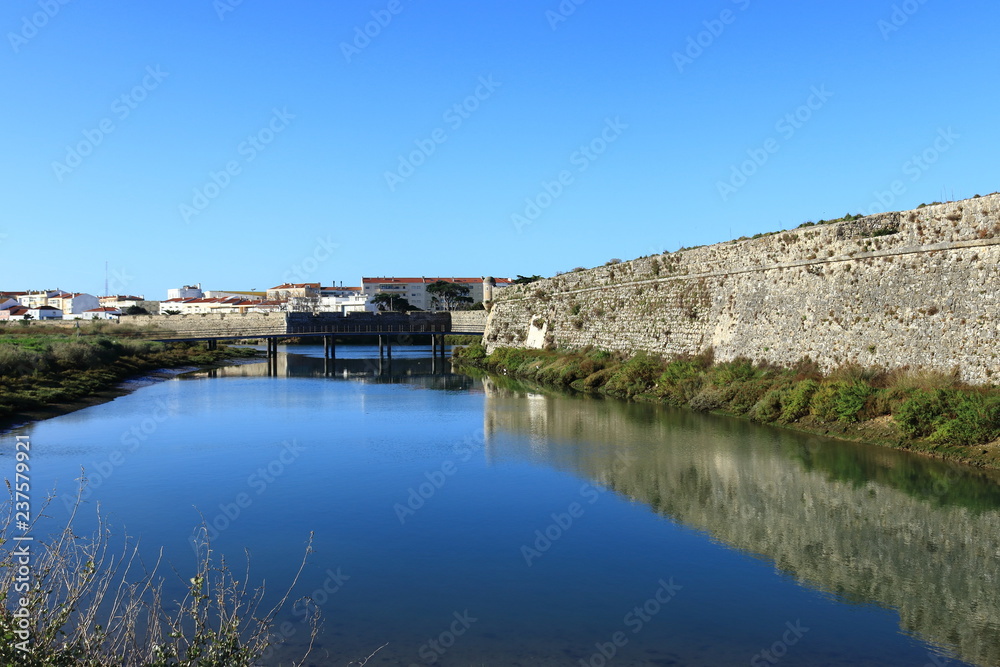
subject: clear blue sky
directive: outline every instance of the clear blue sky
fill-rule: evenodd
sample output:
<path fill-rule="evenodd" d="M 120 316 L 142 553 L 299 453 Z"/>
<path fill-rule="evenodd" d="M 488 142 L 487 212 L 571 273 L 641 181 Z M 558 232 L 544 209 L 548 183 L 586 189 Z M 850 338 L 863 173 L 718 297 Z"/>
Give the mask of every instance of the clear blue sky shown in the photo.
<path fill-rule="evenodd" d="M 893 210 L 1000 189 L 996 172 L 1000 4 L 991 1 L 845 0 L 834 3 L 746 0 L 692 2 L 588 0 L 579 5 L 553 0 L 270 2 L 259 0 L 83 1 L 7 0 L 0 10 L 0 111 L 3 118 L 0 184 L 0 289 L 63 288 L 103 293 L 105 260 L 110 263 L 112 290 L 163 299 L 167 288 L 198 281 L 213 289 L 263 289 L 285 280 L 357 283 L 362 275 L 486 275 L 544 274 L 768 231 L 873 208 L 881 191 Z M 411 173 L 399 163 L 424 146 Z"/>

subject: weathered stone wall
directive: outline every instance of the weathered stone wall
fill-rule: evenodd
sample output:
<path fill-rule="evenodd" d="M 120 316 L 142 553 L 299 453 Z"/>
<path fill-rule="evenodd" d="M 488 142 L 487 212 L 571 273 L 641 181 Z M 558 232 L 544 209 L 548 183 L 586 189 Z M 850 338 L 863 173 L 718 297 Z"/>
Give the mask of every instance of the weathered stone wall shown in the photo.
<path fill-rule="evenodd" d="M 201 336 L 256 335 L 273 335 L 286 333 L 286 313 L 247 313 L 245 314 L 202 314 L 131 316 L 124 318 L 120 322 L 138 326 L 155 325 L 161 329 L 175 332 L 179 335 L 195 337 Z"/>
<path fill-rule="evenodd" d="M 456 311 L 450 313 L 453 330 L 459 333 L 465 332 L 470 333 L 483 332 L 486 324 L 486 312 L 482 310 L 476 311 Z"/>
<path fill-rule="evenodd" d="M 497 292 L 484 337 L 488 351 L 503 346 L 580 348 L 589 345 L 608 350 L 669 355 L 714 349 L 717 361 L 743 356 L 778 364 L 791 364 L 807 356 L 828 369 L 849 361 L 892 368 L 906 366 L 945 371 L 958 367 L 964 380 L 977 383 L 995 381 L 1000 367 L 1000 305 L 997 288 L 1000 271 L 1000 194 L 964 201 L 866 217 L 856 221 L 801 228 L 749 240 L 727 242 L 569 274 Z"/>

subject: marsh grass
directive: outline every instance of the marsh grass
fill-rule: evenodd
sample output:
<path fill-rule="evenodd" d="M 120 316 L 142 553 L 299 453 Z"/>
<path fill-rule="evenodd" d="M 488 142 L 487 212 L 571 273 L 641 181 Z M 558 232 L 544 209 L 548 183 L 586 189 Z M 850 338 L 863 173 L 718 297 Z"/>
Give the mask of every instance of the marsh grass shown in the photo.
<path fill-rule="evenodd" d="M 162 552 L 150 566 L 142 561 L 138 543 L 126 538 L 116 539 L 107 519 L 98 511 L 97 528 L 91 536 L 80 536 L 73 530 L 84 488 L 82 484 L 66 524 L 48 539 L 39 518 L 55 496 L 50 496 L 28 530 L 36 539 L 31 543 L 32 559 L 28 591 L 15 594 L 17 566 L 11 545 L 14 495 L 4 509 L 5 521 L 0 532 L 0 659 L 2 665 L 24 665 L 30 667 L 106 666 L 191 667 L 238 667 L 254 665 L 266 651 L 278 641 L 274 628 L 276 615 L 285 607 L 311 553 L 312 535 L 293 580 L 273 606 L 265 605 L 265 584 L 250 588 L 249 554 L 246 568 L 238 577 L 224 557 L 216 557 L 207 536 L 198 546 L 195 566 L 188 574 L 172 573 L 184 583 L 185 595 L 179 600 L 169 600 L 164 593 L 165 576 Z M 13 614 L 24 596 L 31 638 L 29 654 L 17 649 L 19 623 Z M 310 639 L 304 655 L 292 665 L 302 665 L 311 653 L 319 628 L 319 614 L 314 605 L 309 619 Z"/>

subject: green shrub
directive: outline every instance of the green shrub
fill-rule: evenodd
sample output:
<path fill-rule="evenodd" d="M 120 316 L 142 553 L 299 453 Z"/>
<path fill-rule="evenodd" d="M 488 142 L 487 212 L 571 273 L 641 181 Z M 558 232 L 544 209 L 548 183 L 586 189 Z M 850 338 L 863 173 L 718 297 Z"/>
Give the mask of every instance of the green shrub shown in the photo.
<path fill-rule="evenodd" d="M 868 398 L 875 392 L 874 388 L 861 381 L 841 385 L 833 398 L 832 410 L 838 420 L 851 423 L 859 421 L 861 412 L 865 407 Z"/>
<path fill-rule="evenodd" d="M 480 360 L 485 359 L 487 355 L 484 347 L 479 342 L 475 342 L 464 347 L 459 347 L 453 351 L 453 356 L 462 359 L 477 361 Z"/>
<path fill-rule="evenodd" d="M 718 409 L 725 403 L 725 390 L 719 387 L 712 385 L 708 385 L 701 389 L 695 396 L 690 399 L 689 407 L 696 411 L 700 411 L 705 412 Z"/>
<path fill-rule="evenodd" d="M 844 384 L 835 382 L 823 384 L 815 391 L 810 402 L 810 413 L 818 419 L 825 421 L 835 421 L 838 416 L 835 407 L 836 396 Z"/>
<path fill-rule="evenodd" d="M 819 383 L 812 379 L 808 379 L 796 383 L 785 395 L 779 420 L 786 423 L 795 422 L 808 414 L 811 399 L 819 387 Z"/>
<path fill-rule="evenodd" d="M 771 388 L 771 382 L 766 380 L 754 380 L 737 383 L 730 386 L 735 390 L 728 402 L 728 409 L 737 414 L 744 414 L 751 410 L 756 404 Z"/>
<path fill-rule="evenodd" d="M 751 380 L 757 376 L 757 371 L 751 361 L 745 358 L 741 358 L 720 364 L 712 370 L 712 383 L 718 385 L 724 385 Z"/>
<path fill-rule="evenodd" d="M 903 434 L 910 438 L 917 438 L 929 436 L 935 429 L 945 410 L 945 404 L 943 400 L 944 390 L 931 391 L 917 390 L 900 407 L 894 418 Z"/>
<path fill-rule="evenodd" d="M 751 409 L 749 413 L 750 418 L 757 422 L 770 423 L 776 421 L 782 413 L 782 402 L 788 390 L 778 389 L 772 389 L 766 393 Z"/>
<path fill-rule="evenodd" d="M 662 363 L 644 354 L 638 354 L 627 361 L 615 372 L 605 386 L 608 391 L 630 397 L 646 392 L 651 389 L 662 371 Z"/>
<path fill-rule="evenodd" d="M 944 444 L 975 445 L 988 443 L 1000 437 L 1000 396 L 989 396 L 979 393 L 952 391 L 945 390 L 943 398 L 947 413 L 937 420 L 937 427 L 930 437 L 930 441 Z"/>

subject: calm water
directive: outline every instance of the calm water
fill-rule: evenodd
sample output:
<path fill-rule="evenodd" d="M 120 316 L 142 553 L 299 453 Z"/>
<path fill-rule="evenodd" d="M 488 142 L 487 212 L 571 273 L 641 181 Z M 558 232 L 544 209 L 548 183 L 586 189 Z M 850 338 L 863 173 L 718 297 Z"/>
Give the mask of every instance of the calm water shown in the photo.
<path fill-rule="evenodd" d="M 993 476 L 891 451 L 842 443 L 685 411 L 529 391 L 503 378 L 471 378 L 401 349 L 380 377 L 374 349 L 340 347 L 337 354 L 358 357 L 324 366 L 321 348 L 297 347 L 273 368 L 259 363 L 150 384 L 122 398 L 0 436 L 0 465 L 8 472 L 15 434 L 32 436 L 34 488 L 69 492 L 82 465 L 94 482 L 81 528 L 85 529 L 97 501 L 152 554 L 163 546 L 170 561 L 182 571 L 195 561 L 190 539 L 202 513 L 213 527 L 215 548 L 241 562 L 243 548 L 250 550 L 252 574 L 277 589 L 293 576 L 311 530 L 316 545 L 297 595 L 313 595 L 326 618 L 313 665 L 346 665 L 389 643 L 368 665 L 1000 665 L 1000 486 Z M 300 615 L 290 608 L 282 619 L 295 631 L 266 664 L 285 663 L 307 637 Z M 58 499 L 49 513 L 61 520 L 67 511 Z"/>

